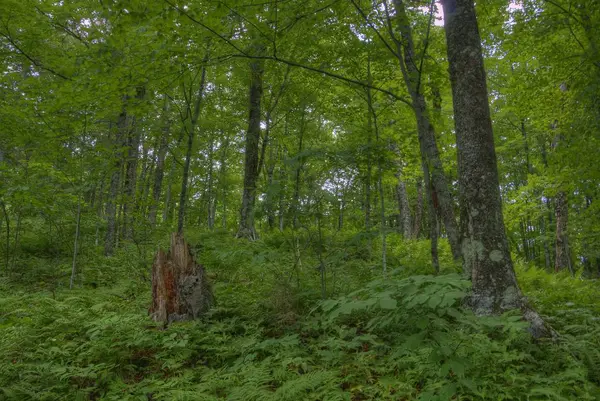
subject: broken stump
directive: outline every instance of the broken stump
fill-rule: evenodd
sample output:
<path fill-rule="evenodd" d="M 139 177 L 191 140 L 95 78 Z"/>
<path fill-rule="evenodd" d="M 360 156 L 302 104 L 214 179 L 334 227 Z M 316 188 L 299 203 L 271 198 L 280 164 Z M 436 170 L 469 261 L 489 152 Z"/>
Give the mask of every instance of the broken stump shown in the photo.
<path fill-rule="evenodd" d="M 214 302 L 212 288 L 202 265 L 196 262 L 190 251 L 189 246 L 181 234 L 172 233 L 170 250 L 166 253 L 161 249 L 156 254 L 152 268 L 152 305 L 149 312 L 153 320 L 167 324 L 176 321 L 192 320 L 199 317 L 208 311 Z"/>

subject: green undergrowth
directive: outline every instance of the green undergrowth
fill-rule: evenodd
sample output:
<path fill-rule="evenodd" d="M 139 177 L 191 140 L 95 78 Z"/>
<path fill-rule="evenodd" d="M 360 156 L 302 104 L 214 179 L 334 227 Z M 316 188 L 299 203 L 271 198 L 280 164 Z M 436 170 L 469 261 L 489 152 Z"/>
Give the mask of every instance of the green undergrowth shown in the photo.
<path fill-rule="evenodd" d="M 264 239 L 254 243 L 239 242 L 225 235 L 192 237 L 197 251 L 214 280 L 218 305 L 201 321 L 173 324 L 165 330 L 146 316 L 151 297 L 147 274 L 140 261 L 127 261 L 131 279 L 71 290 L 41 291 L 14 288 L 7 279 L 0 282 L 0 400 L 323 400 L 600 400 L 600 317 L 597 282 L 551 275 L 539 270 L 520 267 L 518 272 L 524 292 L 561 335 L 560 343 L 531 340 L 519 315 L 512 313 L 497 317 L 477 317 L 460 307 L 470 285 L 450 268 L 440 276 L 426 275 L 427 267 L 409 269 L 399 255 L 408 245 L 400 244 L 391 250 L 393 264 L 384 278 L 369 259 L 362 258 L 360 246 L 328 246 L 329 300 L 319 301 L 317 259 L 308 247 L 303 249 L 302 267 L 294 267 L 293 236 L 290 241 Z M 127 259 L 125 251 L 120 257 L 100 263 L 118 270 L 118 260 Z M 413 252 L 419 257 L 421 244 Z"/>

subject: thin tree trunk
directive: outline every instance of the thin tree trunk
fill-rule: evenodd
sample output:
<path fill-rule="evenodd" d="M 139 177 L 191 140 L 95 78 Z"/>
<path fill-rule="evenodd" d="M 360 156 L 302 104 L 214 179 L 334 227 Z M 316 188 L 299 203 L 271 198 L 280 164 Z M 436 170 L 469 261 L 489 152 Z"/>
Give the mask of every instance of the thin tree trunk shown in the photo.
<path fill-rule="evenodd" d="M 283 186 L 279 193 L 278 208 L 278 222 L 279 230 L 281 233 L 284 229 L 284 202 L 285 194 L 283 188 Z M 285 170 L 285 166 L 280 166 L 279 175 L 279 182 L 282 183 L 282 186 L 286 179 Z"/>
<path fill-rule="evenodd" d="M 419 239 L 422 223 L 422 217 L 424 205 L 423 204 L 423 186 L 421 181 L 419 180 L 416 185 L 417 187 L 417 200 L 415 208 L 415 215 L 413 233 L 413 239 Z"/>
<path fill-rule="evenodd" d="M 273 197 L 274 172 L 275 168 L 275 156 L 273 150 L 273 146 L 271 146 L 269 152 L 269 163 L 267 169 L 267 188 L 266 203 L 267 219 L 269 230 L 273 230 L 275 226 L 275 215 Z M 280 192 L 282 187 L 279 187 Z"/>
<path fill-rule="evenodd" d="M 72 262 L 72 268 L 69 288 L 71 289 L 73 288 L 76 272 L 76 266 L 77 256 L 79 244 L 80 229 L 81 215 L 81 197 L 79 197 L 78 202 L 77 208 L 76 227 L 74 242 L 74 246 Z"/>
<path fill-rule="evenodd" d="M 189 181 L 189 174 L 195 131 L 200 112 L 204 94 L 206 74 L 206 63 L 208 60 L 209 53 L 207 49 L 203 62 L 201 73 L 200 85 L 194 106 L 193 114 L 191 112 L 191 120 L 187 129 L 188 140 L 187 143 L 186 155 L 183 169 L 182 186 L 180 194 L 180 198 L 178 214 L 178 222 L 177 231 L 179 234 L 183 234 L 183 230 L 185 217 L 185 209 L 188 195 L 187 192 Z"/>
<path fill-rule="evenodd" d="M 207 176 L 208 174 L 206 195 L 207 199 L 207 225 L 210 230 L 214 229 L 214 212 L 215 204 L 213 192 L 214 180 L 214 163 L 213 159 L 214 155 L 214 139 L 211 137 L 209 145 L 208 159 L 207 161 L 208 165 L 208 169 Z"/>
<path fill-rule="evenodd" d="M 413 42 L 412 29 L 405 8 L 404 0 L 394 0 L 398 28 L 401 34 L 402 41 L 396 40 L 398 59 L 400 63 L 404 80 L 411 97 L 417 122 L 418 137 L 421 151 L 422 164 L 427 166 L 430 176 L 431 187 L 427 191 L 433 206 L 438 209 L 444 223 L 454 259 L 457 260 L 461 258 L 461 251 L 459 241 L 459 237 L 454 210 L 454 205 L 447 180 L 439 154 L 435 131 L 428 114 L 425 98 L 421 90 L 421 73 L 418 60 L 415 51 Z"/>
<path fill-rule="evenodd" d="M 387 248 L 386 233 L 385 210 L 385 199 L 382 179 L 383 173 L 382 156 L 378 154 L 377 161 L 377 183 L 380 201 L 380 233 L 382 244 L 381 258 L 383 274 L 387 273 Z M 375 138 L 377 145 L 381 145 L 380 142 L 379 129 L 376 112 L 372 100 L 371 90 L 367 88 L 367 99 L 369 116 L 368 120 L 369 126 L 369 139 L 371 135 L 370 132 L 373 130 L 375 134 Z M 368 79 L 370 83 L 372 80 L 370 62 L 370 57 L 368 63 Z M 371 153 L 371 149 L 369 149 L 369 156 Z"/>
<path fill-rule="evenodd" d="M 291 214 L 293 221 L 293 227 L 296 228 L 298 227 L 298 216 L 299 206 L 301 173 L 302 173 L 304 163 L 301 154 L 303 150 L 303 144 L 305 125 L 306 112 L 306 108 L 303 108 L 303 112 L 300 127 L 298 149 L 297 153 L 297 157 L 301 157 L 301 160 L 297 160 L 297 167 L 295 171 L 294 192 L 293 191 L 292 206 Z"/>
<path fill-rule="evenodd" d="M 321 220 L 318 214 L 317 216 L 317 225 L 318 231 L 319 241 L 317 245 L 319 265 L 320 276 L 321 292 L 321 298 L 325 300 L 327 296 L 326 283 L 326 268 L 323 257 L 323 238 L 321 226 Z"/>
<path fill-rule="evenodd" d="M 134 237 L 134 226 L 135 216 L 133 212 L 135 208 L 137 180 L 137 170 L 139 155 L 139 147 L 141 136 L 141 131 L 136 127 L 135 118 L 132 118 L 126 130 L 126 151 L 125 172 L 123 212 L 123 237 L 130 240 Z M 145 95 L 145 88 L 141 87 L 137 88 L 136 99 L 140 103 Z"/>
<path fill-rule="evenodd" d="M 407 194 L 406 183 L 402 180 L 402 176 L 399 171 L 396 175 L 398 182 L 396 186 L 396 194 L 398 203 L 399 219 L 400 231 L 402 232 L 404 239 L 412 239 L 412 221 L 408 198 Z"/>
<path fill-rule="evenodd" d="M 117 127 L 113 146 L 115 150 L 113 156 L 115 158 L 110 181 L 109 192 L 106 204 L 106 211 L 107 229 L 105 239 L 104 253 L 108 256 L 112 256 L 116 245 L 117 235 L 117 201 L 120 185 L 123 162 L 122 148 L 125 135 L 128 125 L 128 117 L 125 108 L 125 100 L 123 110 L 119 116 L 117 123 Z"/>
<path fill-rule="evenodd" d="M 5 260 L 5 266 L 6 272 L 7 274 L 9 270 L 10 250 L 10 219 L 7 210 L 5 202 L 2 200 L 0 200 L 0 205 L 2 208 L 3 213 L 5 222 L 6 224 L 6 244 L 5 253 L 6 251 Z"/>
<path fill-rule="evenodd" d="M 221 189 L 221 225 L 224 230 L 227 226 L 227 194 L 225 182 L 226 182 L 226 170 L 227 152 L 229 144 L 229 140 L 226 136 L 224 142 L 220 149 L 219 182 Z"/>
<path fill-rule="evenodd" d="M 477 314 L 494 314 L 517 308 L 523 311 L 525 319 L 529 321 L 532 334 L 536 337 L 552 335 L 552 331 L 529 305 L 519 289 L 510 254 L 503 219 L 493 132 L 489 106 L 481 43 L 473 0 L 443 0 L 448 59 L 453 97 L 454 115 L 457 143 L 461 222 L 464 226 L 463 252 L 465 272 L 472 278 L 471 306 Z"/>
<path fill-rule="evenodd" d="M 12 259 L 12 269 L 10 270 L 14 271 L 16 266 L 16 260 L 18 255 L 19 243 L 20 239 L 21 219 L 21 209 L 17 210 L 17 217 L 15 231 L 15 238 L 13 246 Z"/>
<path fill-rule="evenodd" d="M 163 122 L 162 133 L 159 144 L 156 161 L 156 165 L 154 178 L 152 202 L 150 206 L 149 215 L 149 219 L 152 229 L 156 226 L 157 211 L 160 200 L 164 175 L 165 160 L 170 132 L 170 124 L 169 115 L 170 103 L 169 98 L 165 93 L 164 97 L 163 112 Z"/>
<path fill-rule="evenodd" d="M 165 195 L 165 203 L 163 211 L 163 223 L 171 221 L 172 215 L 173 201 L 172 203 L 173 182 L 176 170 L 175 156 L 173 154 L 173 160 L 170 167 L 170 172 L 168 178 L 168 183 Z M 178 141 L 179 146 L 180 141 Z"/>
<path fill-rule="evenodd" d="M 438 241 L 439 232 L 435 201 L 433 194 L 433 185 L 430 180 L 430 174 L 428 165 L 423 162 L 422 169 L 424 174 L 425 196 L 427 203 L 427 210 L 429 233 L 432 261 L 432 265 L 435 272 L 438 273 L 440 269 L 439 266 Z"/>
<path fill-rule="evenodd" d="M 248 129 L 246 135 L 245 154 L 244 184 L 240 214 L 240 222 L 237 237 L 243 237 L 253 240 L 258 238 L 254 222 L 254 210 L 256 198 L 256 185 L 258 177 L 259 150 L 261 113 L 261 102 L 263 90 L 263 83 L 264 65 L 263 60 L 251 60 L 250 67 L 249 115 L 248 122 Z M 262 54 L 263 49 L 261 45 L 255 45 L 258 51 L 258 54 Z"/>
<path fill-rule="evenodd" d="M 559 192 L 556 197 L 555 202 L 556 237 L 555 244 L 556 255 L 555 258 L 555 271 L 557 272 L 567 268 L 573 276 L 574 272 L 572 265 L 568 240 L 568 202 L 566 192 Z"/>

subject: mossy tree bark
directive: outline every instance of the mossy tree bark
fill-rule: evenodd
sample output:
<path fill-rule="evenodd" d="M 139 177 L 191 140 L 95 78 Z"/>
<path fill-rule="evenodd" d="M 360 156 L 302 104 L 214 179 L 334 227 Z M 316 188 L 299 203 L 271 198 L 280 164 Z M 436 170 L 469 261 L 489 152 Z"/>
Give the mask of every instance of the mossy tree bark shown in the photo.
<path fill-rule="evenodd" d="M 471 301 L 475 313 L 485 315 L 494 314 L 517 308 L 522 310 L 526 319 L 530 322 L 532 334 L 537 337 L 547 336 L 552 333 L 538 314 L 529 307 L 518 286 L 508 246 L 503 217 L 492 125 L 491 121 L 481 43 L 473 0 L 443 0 L 448 57 L 453 98 L 457 145 L 461 223 L 464 227 L 462 250 L 465 271 L 469 274 L 473 283 Z"/>

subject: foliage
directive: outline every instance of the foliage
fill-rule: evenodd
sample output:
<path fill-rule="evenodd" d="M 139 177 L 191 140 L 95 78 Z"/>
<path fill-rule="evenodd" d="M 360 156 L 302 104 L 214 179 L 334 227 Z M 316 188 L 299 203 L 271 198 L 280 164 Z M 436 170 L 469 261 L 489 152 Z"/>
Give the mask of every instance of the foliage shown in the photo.
<path fill-rule="evenodd" d="M 289 284 L 284 292 L 278 291 L 280 271 L 270 271 L 293 263 L 284 244 L 269 241 L 242 244 L 226 235 L 198 234 L 200 254 L 209 272 L 216 272 L 218 307 L 201 321 L 173 324 L 165 330 L 145 317 L 149 301 L 148 283 L 141 278 L 82 290 L 31 293 L 2 283 L 2 289 L 7 295 L 0 300 L 0 400 L 72 400 L 76 399 L 143 400 L 364 400 L 368 399 L 445 400 L 449 399 L 480 400 L 596 400 L 600 393 L 597 357 L 599 331 L 596 283 L 555 276 L 535 269 L 518 269 L 525 291 L 562 335 L 559 344 L 532 341 L 518 313 L 495 317 L 476 317 L 462 306 L 471 284 L 456 273 L 430 277 L 402 267 L 386 277 L 355 281 L 350 285 L 355 291 L 320 302 L 318 292 L 310 293 Z M 367 268 L 368 262 L 349 257 L 341 264 Z M 265 279 L 252 286 L 247 285 L 249 278 L 261 274 Z M 307 283 L 319 274 L 306 271 L 302 282 Z"/>

